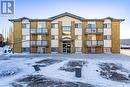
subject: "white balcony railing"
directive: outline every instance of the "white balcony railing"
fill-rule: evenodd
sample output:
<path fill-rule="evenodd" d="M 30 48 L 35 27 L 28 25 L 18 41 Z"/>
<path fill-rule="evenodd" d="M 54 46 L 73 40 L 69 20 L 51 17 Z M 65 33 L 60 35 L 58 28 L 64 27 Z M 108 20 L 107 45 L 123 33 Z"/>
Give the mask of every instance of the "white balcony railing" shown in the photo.
<path fill-rule="evenodd" d="M 31 29 L 31 33 L 34 34 L 47 34 L 48 33 L 48 29 L 46 28 L 38 29 L 40 28 L 36 29 Z"/>
<path fill-rule="evenodd" d="M 89 47 L 98 46 L 102 46 L 103 45 L 103 41 L 99 41 L 93 40 L 95 41 L 86 41 L 85 44 L 86 45 Z"/>
<path fill-rule="evenodd" d="M 103 29 L 87 29 L 86 28 L 85 33 L 96 33 L 94 34 L 99 33 L 103 33 Z"/>
<path fill-rule="evenodd" d="M 86 29 L 86 31 L 84 32 L 89 33 L 96 33 L 96 29 Z"/>
<path fill-rule="evenodd" d="M 31 41 L 31 46 L 47 46 L 48 44 L 49 43 L 45 40 L 43 41 L 39 40 L 41 41 Z"/>

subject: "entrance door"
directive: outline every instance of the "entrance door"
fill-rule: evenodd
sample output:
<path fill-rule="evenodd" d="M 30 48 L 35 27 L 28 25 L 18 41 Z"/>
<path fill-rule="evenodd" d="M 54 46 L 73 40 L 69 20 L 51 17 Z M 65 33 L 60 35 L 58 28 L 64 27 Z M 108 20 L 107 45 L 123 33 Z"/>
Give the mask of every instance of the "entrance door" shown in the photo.
<path fill-rule="evenodd" d="M 63 53 L 71 53 L 71 45 L 70 41 L 63 41 Z"/>

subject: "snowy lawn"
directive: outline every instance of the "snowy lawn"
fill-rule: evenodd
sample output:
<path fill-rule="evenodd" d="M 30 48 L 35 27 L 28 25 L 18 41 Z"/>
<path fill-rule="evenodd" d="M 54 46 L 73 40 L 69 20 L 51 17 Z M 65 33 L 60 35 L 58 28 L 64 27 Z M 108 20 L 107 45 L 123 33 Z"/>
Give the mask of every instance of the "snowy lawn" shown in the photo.
<path fill-rule="evenodd" d="M 72 54 L 53 54 L 43 55 L 19 54 L 15 54 L 13 55 L 0 55 L 0 87 L 130 87 L 130 56 L 128 56 L 121 54 Z M 79 65 L 82 69 L 82 77 L 80 78 L 75 77 L 75 67 Z M 36 64 L 40 66 L 41 71 L 36 72 L 32 66 Z"/>

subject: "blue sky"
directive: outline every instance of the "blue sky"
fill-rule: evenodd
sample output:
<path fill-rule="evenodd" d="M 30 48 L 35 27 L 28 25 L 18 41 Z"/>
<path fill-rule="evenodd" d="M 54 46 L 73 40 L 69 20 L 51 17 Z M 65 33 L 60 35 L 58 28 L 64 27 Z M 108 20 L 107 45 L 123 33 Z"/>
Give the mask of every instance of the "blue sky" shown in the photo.
<path fill-rule="evenodd" d="M 25 16 L 31 18 L 41 18 L 45 19 L 49 17 L 57 15 L 65 12 L 69 12 L 76 15 L 87 18 L 102 18 L 110 16 L 116 18 L 121 18 L 125 19 L 125 21 L 121 23 L 121 35 L 120 37 L 124 39 L 125 38 L 130 38 L 130 28 L 129 30 L 130 24 L 130 5 L 129 7 L 130 0 L 15 0 L 15 12 L 14 16 L 5 16 L 7 17 L 0 16 L 0 32 L 2 32 L 2 29 L 7 29 L 8 31 L 11 26 L 11 23 L 7 20 L 10 18 L 19 18 Z"/>

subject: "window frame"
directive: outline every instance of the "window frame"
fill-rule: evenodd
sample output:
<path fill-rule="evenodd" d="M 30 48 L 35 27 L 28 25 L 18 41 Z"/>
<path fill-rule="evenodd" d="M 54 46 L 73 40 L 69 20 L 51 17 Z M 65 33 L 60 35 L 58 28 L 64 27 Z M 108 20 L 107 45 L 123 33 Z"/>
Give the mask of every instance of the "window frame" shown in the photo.
<path fill-rule="evenodd" d="M 29 53 L 30 52 L 30 48 L 28 47 L 22 47 L 22 52 L 25 53 Z"/>
<path fill-rule="evenodd" d="M 75 23 L 75 28 L 82 28 L 82 23 Z"/>
<path fill-rule="evenodd" d="M 21 25 L 22 29 L 30 29 L 30 23 L 22 23 L 22 27 Z M 27 27 L 27 25 L 28 25 L 28 26 Z"/>
<path fill-rule="evenodd" d="M 104 53 L 109 53 L 107 52 L 111 53 L 112 49 L 111 47 L 104 47 Z"/>
<path fill-rule="evenodd" d="M 22 40 L 26 41 L 30 40 L 30 35 L 22 35 Z"/>
<path fill-rule="evenodd" d="M 38 29 L 41 29 L 46 28 L 46 22 L 44 21 L 42 22 L 38 22 Z"/>
<path fill-rule="evenodd" d="M 96 24 L 90 23 L 89 23 L 87 27 L 89 29 L 96 29 Z"/>
<path fill-rule="evenodd" d="M 112 35 L 104 35 L 104 40 L 111 40 L 112 39 Z"/>
<path fill-rule="evenodd" d="M 62 31 L 65 32 L 70 32 L 71 30 L 71 26 L 62 26 Z"/>
<path fill-rule="evenodd" d="M 58 48 L 56 47 L 51 47 L 51 51 L 52 53 L 57 52 L 58 52 Z"/>
<path fill-rule="evenodd" d="M 51 23 L 51 28 L 56 29 L 58 29 L 59 24 L 57 23 Z M 57 25 L 57 26 L 56 27 L 56 25 Z"/>
<path fill-rule="evenodd" d="M 51 40 L 58 40 L 58 35 L 51 35 Z"/>
<path fill-rule="evenodd" d="M 107 29 L 111 29 L 112 28 L 112 24 L 110 23 L 104 23 L 103 26 L 103 28 Z"/>

